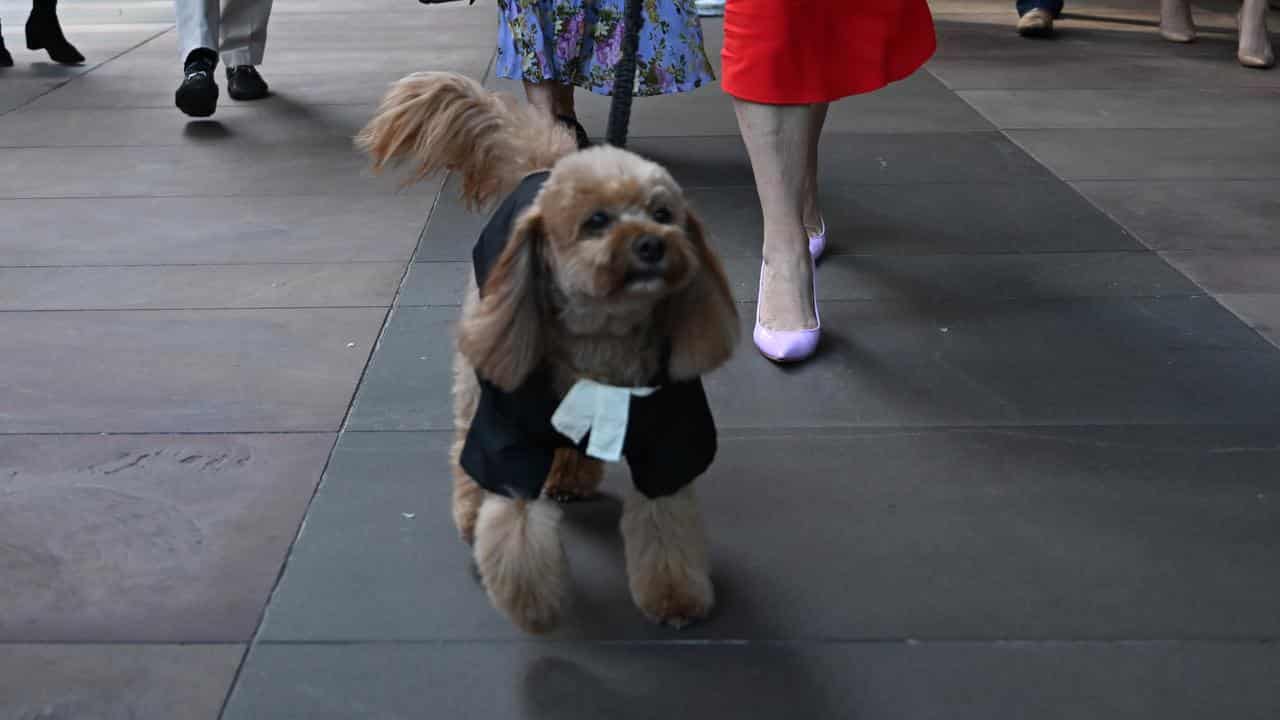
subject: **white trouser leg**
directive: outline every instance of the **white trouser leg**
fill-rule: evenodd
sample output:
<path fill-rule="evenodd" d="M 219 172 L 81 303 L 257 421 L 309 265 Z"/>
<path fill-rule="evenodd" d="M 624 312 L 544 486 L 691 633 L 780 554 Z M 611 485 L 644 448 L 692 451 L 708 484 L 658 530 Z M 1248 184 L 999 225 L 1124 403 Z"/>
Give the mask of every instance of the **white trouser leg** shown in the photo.
<path fill-rule="evenodd" d="M 266 44 L 267 26 L 273 0 L 224 0 L 222 15 L 221 34 L 221 51 L 223 64 L 227 67 L 243 65 L 258 65 L 262 63 Z"/>
<path fill-rule="evenodd" d="M 175 0 L 176 19 L 180 48 L 181 59 L 185 61 L 186 57 L 192 50 L 202 47 L 216 50 L 218 46 L 219 18 L 219 0 Z"/>

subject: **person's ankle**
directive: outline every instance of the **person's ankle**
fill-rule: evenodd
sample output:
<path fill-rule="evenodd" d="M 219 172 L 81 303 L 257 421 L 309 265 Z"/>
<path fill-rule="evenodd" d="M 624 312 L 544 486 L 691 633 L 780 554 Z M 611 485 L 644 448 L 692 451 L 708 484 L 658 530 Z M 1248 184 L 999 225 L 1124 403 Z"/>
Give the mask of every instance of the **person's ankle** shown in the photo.
<path fill-rule="evenodd" d="M 763 245 L 762 254 L 765 263 L 771 266 L 783 267 L 790 265 L 804 265 L 808 263 L 807 240 L 807 232 L 802 226 L 786 234 L 776 233 L 766 234 L 766 239 Z"/>

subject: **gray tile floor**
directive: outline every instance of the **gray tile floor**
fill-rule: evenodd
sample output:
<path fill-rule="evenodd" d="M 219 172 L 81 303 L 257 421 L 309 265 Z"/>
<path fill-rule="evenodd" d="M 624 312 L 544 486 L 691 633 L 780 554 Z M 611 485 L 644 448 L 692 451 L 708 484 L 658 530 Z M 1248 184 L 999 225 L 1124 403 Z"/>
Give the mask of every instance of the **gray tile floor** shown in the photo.
<path fill-rule="evenodd" d="M 213 122 L 190 123 L 170 106 L 178 68 L 170 7 L 148 0 L 63 2 L 64 24 L 90 60 L 82 69 L 54 67 L 21 46 L 22 1 L 0 0 L 15 68 L 0 72 L 0 590 L 0 719 L 19 718 L 893 718 L 1277 718 L 1280 710 L 1280 320 L 1280 72 L 1246 71 L 1234 65 L 1231 4 L 1197 6 L 1203 41 L 1174 47 L 1156 37 L 1154 1 L 1096 0 L 1070 4 L 1056 41 L 1019 40 L 1004 0 L 935 0 L 941 50 L 925 71 L 886 91 L 836 105 L 824 143 L 823 198 L 833 243 L 819 273 L 826 342 L 812 363 L 783 371 L 745 347 L 707 385 L 723 436 L 721 456 L 701 484 L 721 605 L 712 620 L 679 633 L 645 625 L 627 597 L 617 525 L 623 474 L 611 472 L 605 499 L 568 508 L 566 534 L 575 580 L 572 616 L 551 638 L 524 639 L 489 608 L 448 519 L 449 339 L 470 246 L 482 221 L 434 184 L 398 191 L 394 178 L 370 178 L 349 142 L 388 82 L 414 69 L 448 69 L 483 77 L 492 57 L 493 5 L 278 0 L 265 72 L 277 95 L 254 105 L 225 102 Z M 760 226 L 750 170 L 727 100 L 714 89 L 636 103 L 632 146 L 670 166 L 709 225 L 745 319 L 753 316 Z M 599 133 L 608 103 L 583 97 L 582 118 Z M 719 50 L 719 21 L 708 22 L 709 50 Z"/>

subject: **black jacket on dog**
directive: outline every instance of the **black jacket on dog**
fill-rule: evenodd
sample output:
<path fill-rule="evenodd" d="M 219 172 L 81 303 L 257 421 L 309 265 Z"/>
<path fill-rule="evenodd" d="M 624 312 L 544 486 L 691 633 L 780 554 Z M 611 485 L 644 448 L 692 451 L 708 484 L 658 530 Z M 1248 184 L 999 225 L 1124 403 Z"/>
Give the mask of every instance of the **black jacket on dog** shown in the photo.
<path fill-rule="evenodd" d="M 554 428 L 551 420 L 560 402 L 550 383 L 549 369 L 540 366 L 518 389 L 508 394 L 480 377 L 481 397 L 461 454 L 461 465 L 471 478 L 487 490 L 502 495 L 531 499 L 539 497 L 557 448 L 577 447 L 584 452 L 590 437 L 577 444 Z M 632 397 L 622 454 L 630 468 L 637 491 L 651 498 L 673 494 L 707 471 L 717 450 L 716 429 L 700 379 L 669 383 L 665 370 L 650 385 L 658 390 L 645 397 Z M 481 288 L 510 237 L 518 216 L 533 202 L 550 173 L 543 172 L 527 176 L 491 217 L 472 253 L 477 285 Z"/>

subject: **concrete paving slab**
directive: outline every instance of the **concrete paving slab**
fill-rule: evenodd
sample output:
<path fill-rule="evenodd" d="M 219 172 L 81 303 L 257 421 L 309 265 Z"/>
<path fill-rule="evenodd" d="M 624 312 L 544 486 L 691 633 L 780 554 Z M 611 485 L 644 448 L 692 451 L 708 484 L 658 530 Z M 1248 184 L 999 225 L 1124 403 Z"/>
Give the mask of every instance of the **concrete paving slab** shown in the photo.
<path fill-rule="evenodd" d="M 718 460 L 697 485 L 711 544 L 719 607 L 713 619 L 680 632 L 648 624 L 630 602 L 617 523 L 628 474 L 620 467 L 611 470 L 603 499 L 567 506 L 562 528 L 573 577 L 572 609 L 552 639 L 603 642 L 751 641 L 812 642 L 833 639 L 1179 639 L 1273 637 L 1280 629 L 1270 603 L 1275 577 L 1267 569 L 1279 546 L 1276 464 L 1280 439 L 1272 427 L 1186 427 L 902 429 L 723 432 Z M 453 433 L 344 433 L 264 624 L 266 642 L 520 641 L 521 633 L 490 607 L 450 518 L 447 454 Z M 1206 603 L 1225 611 L 1204 614 Z"/>
<path fill-rule="evenodd" d="M 1280 180 L 1209 180 L 1135 181 L 1084 181 L 1071 184 L 1083 195 L 1140 239 L 1144 245 L 1156 250 L 1201 252 L 1271 250 L 1280 249 L 1280 233 L 1276 233 L 1276 218 L 1280 216 Z"/>
<path fill-rule="evenodd" d="M 6 529 L 0 567 L 8 581 L 0 589 L 0 643 L 132 643 L 247 642 L 252 635 L 334 440 L 333 434 L 227 435 L 0 435 L 0 493 L 5 499 L 0 515 Z"/>
<path fill-rule="evenodd" d="M 217 717 L 244 650 L 238 645 L 149 645 L 123 646 L 109 645 L 8 645 L 0 658 L 0 714 L 12 718 L 99 718 L 103 720 L 126 720 L 134 718 L 170 718 L 174 720 L 206 720 Z"/>
<path fill-rule="evenodd" d="M 1280 180 L 1280 128 L 1263 129 L 1152 129 L 1016 130 L 1008 132 L 1009 137 L 1060 177 L 1072 181 L 1103 180 Z"/>
<path fill-rule="evenodd" d="M 1153 90 L 1128 88 L 1123 90 L 982 90 L 962 91 L 958 94 L 1003 129 L 1050 128 L 1182 128 L 1211 129 L 1272 128 L 1280 123 L 1280 88 L 1250 88 Z"/>
<path fill-rule="evenodd" d="M 0 311 L 35 310 L 212 309 L 252 308 L 389 307 L 403 272 L 403 263 L 393 263 L 163 266 L 39 268 L 0 268 Z"/>
<path fill-rule="evenodd" d="M 35 312 L 0 313 L 0 350 L 6 371 L 0 376 L 0 433 L 333 431 L 338 429 L 386 312 L 384 308 L 328 309 Z"/>
<path fill-rule="evenodd" d="M 243 144 L 218 121 L 190 122 L 183 131 L 192 142 L 182 146 L 0 149 L 0 198 L 100 197 L 269 196 L 320 194 L 351 196 L 393 195 L 400 184 L 397 179 L 370 177 L 365 159 L 351 151 L 350 139 L 336 136 L 322 144 L 304 146 Z M 422 197 L 434 193 L 430 182 L 414 190 Z"/>
<path fill-rule="evenodd" d="M 0 200 L 0 213 L 22 231 L 0 233 L 0 266 L 63 266 L 374 262 L 408 261 L 422 229 L 432 196 L 412 191 L 401 194 L 346 197 L 340 204 L 324 195 L 302 196 L 32 199 Z"/>

